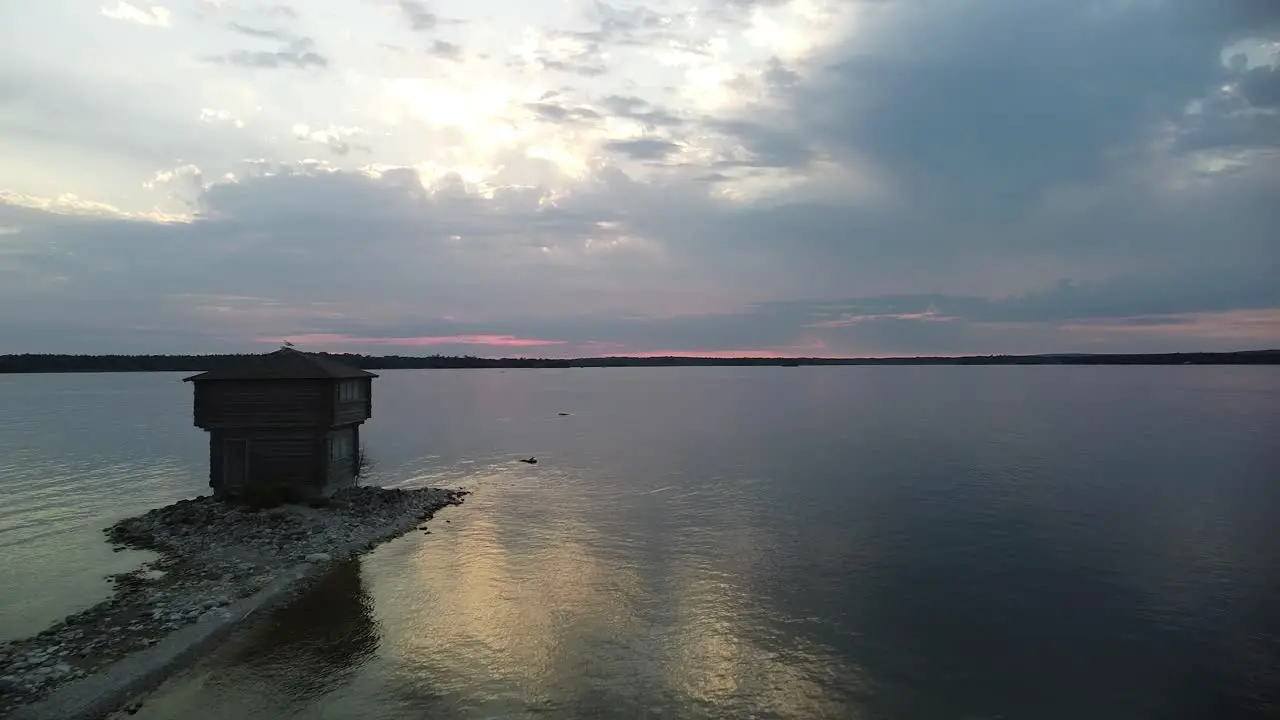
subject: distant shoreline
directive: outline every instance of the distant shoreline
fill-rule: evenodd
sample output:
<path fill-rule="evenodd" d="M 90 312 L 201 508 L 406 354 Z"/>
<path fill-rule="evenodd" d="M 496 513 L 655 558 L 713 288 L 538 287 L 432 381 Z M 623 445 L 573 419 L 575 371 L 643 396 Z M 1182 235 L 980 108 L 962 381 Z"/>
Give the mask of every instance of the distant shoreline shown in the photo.
<path fill-rule="evenodd" d="M 562 359 L 534 358 L 484 358 L 468 356 L 380 356 L 352 354 L 320 353 L 368 370 L 413 369 L 519 369 L 552 368 L 829 366 L 944 365 L 1280 365 L 1280 349 L 1205 353 L 992 355 L 945 357 L 835 358 L 812 357 L 736 358 L 699 357 L 605 357 Z M 201 372 L 235 355 L 114 355 L 12 354 L 0 356 L 0 374 L 90 373 L 111 372 Z"/>

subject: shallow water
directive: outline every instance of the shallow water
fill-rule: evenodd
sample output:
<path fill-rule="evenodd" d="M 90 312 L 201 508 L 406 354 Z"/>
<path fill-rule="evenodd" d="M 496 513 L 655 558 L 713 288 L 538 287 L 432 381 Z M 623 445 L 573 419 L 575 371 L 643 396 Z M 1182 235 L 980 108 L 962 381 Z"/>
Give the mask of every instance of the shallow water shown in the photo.
<path fill-rule="evenodd" d="M 149 374 L 0 375 L 0 545 L 0 642 L 35 633 L 70 613 L 79 611 L 106 597 L 110 590 L 105 575 L 130 570 L 154 555 L 142 552 L 115 553 L 103 540 L 102 529 L 114 521 L 175 500 L 200 494 L 207 484 L 207 440 L 191 425 L 190 388 L 180 382 L 184 374 Z"/>
<path fill-rule="evenodd" d="M 375 384 L 374 418 L 364 434 L 380 483 L 465 485 L 476 493 L 432 521 L 431 534 L 413 533 L 339 569 L 308 597 L 225 647 L 154 694 L 136 718 L 480 718 L 485 717 L 1194 718 L 1270 717 L 1280 711 L 1280 523 L 1280 371 L 1272 368 L 1188 367 L 893 367 L 386 372 Z M 167 462 L 187 463 L 179 489 L 203 471 L 203 436 L 189 425 L 189 399 L 171 376 L 133 376 L 131 406 L 162 405 L 181 420 Z M 57 376 L 69 394 L 105 376 Z M 110 446 L 140 444 L 123 423 Z M 533 467 L 513 461 L 532 453 L 542 461 Z M 191 438 L 194 458 L 174 451 Z"/>

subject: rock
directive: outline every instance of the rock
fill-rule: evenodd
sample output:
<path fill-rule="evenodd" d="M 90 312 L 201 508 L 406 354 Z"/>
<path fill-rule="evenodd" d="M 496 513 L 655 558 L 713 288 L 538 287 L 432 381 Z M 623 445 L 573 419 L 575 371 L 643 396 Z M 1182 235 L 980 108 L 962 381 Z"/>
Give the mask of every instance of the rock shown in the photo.
<path fill-rule="evenodd" d="M 7 675 L 0 678 L 0 695 L 13 694 L 19 693 L 22 689 L 22 685 L 18 677 Z"/>

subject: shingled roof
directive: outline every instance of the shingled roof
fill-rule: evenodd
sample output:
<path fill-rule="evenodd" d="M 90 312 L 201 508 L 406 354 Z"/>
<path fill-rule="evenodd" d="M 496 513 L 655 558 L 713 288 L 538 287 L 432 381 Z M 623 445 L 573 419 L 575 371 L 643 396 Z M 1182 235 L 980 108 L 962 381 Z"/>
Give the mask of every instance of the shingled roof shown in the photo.
<path fill-rule="evenodd" d="M 284 380 L 369 378 L 378 377 L 373 373 L 350 366 L 330 358 L 285 347 L 270 353 L 258 355 L 247 355 L 226 359 L 209 371 L 184 379 L 184 381 L 230 380 Z"/>

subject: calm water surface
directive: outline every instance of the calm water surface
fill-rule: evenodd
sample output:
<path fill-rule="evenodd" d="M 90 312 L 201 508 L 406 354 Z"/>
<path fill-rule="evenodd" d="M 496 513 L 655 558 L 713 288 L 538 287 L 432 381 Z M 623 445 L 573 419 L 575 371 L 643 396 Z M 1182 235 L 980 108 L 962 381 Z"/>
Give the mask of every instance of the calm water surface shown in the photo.
<path fill-rule="evenodd" d="M 185 374 L 0 375 L 0 642 L 35 633 L 68 614 L 83 609 L 106 597 L 110 590 L 105 575 L 128 571 L 154 555 L 140 552 L 115 553 L 103 540 L 102 528 L 117 520 L 178 499 L 200 495 L 207 486 L 207 441 L 191 424 L 190 387 L 179 382 Z"/>
<path fill-rule="evenodd" d="M 380 484 L 451 484 L 475 490 L 465 505 L 437 515 L 429 534 L 413 533 L 337 570 L 298 604 L 271 617 L 161 688 L 136 718 L 644 718 L 1262 718 L 1280 710 L 1280 369 L 1213 367 L 893 367 L 386 372 L 375 384 L 375 414 L 364 435 Z M 95 546 L 109 518 L 204 490 L 205 436 L 190 425 L 189 392 L 174 375 L 0 377 L 0 539 L 4 621 L 39 619 L 38 608 L 92 602 L 103 561 L 134 563 Z M 536 467 L 512 462 L 532 453 Z"/>

